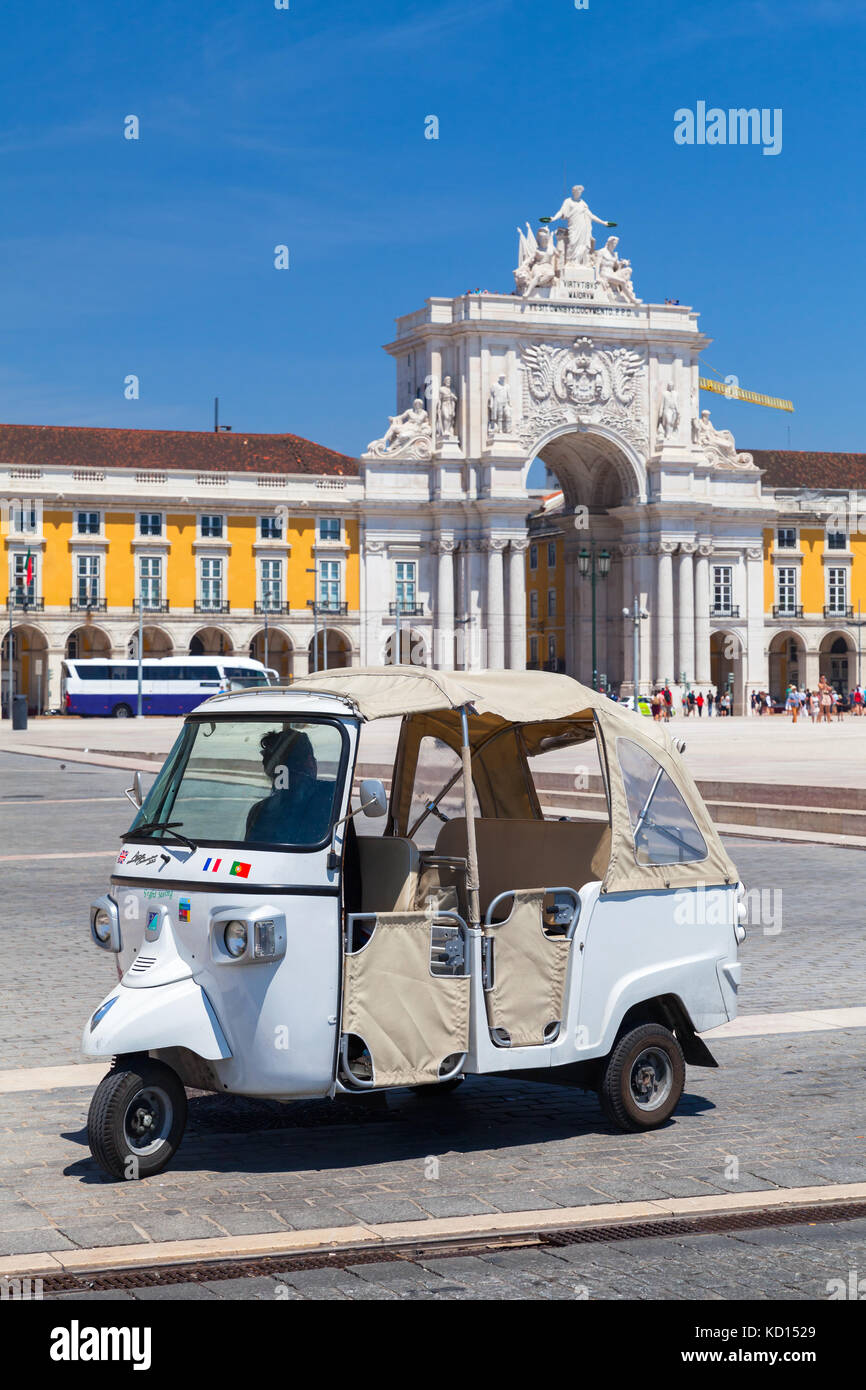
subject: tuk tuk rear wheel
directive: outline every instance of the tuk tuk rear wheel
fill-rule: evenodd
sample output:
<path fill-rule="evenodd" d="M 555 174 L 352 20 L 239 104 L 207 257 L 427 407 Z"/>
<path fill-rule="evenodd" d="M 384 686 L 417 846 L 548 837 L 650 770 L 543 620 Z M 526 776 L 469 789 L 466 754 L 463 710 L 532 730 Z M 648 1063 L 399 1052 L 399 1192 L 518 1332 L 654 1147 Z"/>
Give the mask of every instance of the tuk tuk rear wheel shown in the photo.
<path fill-rule="evenodd" d="M 685 1079 L 685 1062 L 678 1039 L 664 1026 L 650 1023 L 634 1028 L 618 1040 L 604 1066 L 599 1093 L 602 1107 L 608 1119 L 623 1131 L 639 1131 L 657 1128 L 670 1118 L 682 1095 Z"/>
<path fill-rule="evenodd" d="M 179 1146 L 186 1125 L 187 1105 L 185 1089 L 177 1074 L 165 1064 L 146 1057 L 118 1063 L 99 1085 L 92 1099 L 87 1122 L 88 1140 L 93 1157 L 106 1173 L 117 1179 L 135 1180 L 158 1174 L 168 1164 Z"/>

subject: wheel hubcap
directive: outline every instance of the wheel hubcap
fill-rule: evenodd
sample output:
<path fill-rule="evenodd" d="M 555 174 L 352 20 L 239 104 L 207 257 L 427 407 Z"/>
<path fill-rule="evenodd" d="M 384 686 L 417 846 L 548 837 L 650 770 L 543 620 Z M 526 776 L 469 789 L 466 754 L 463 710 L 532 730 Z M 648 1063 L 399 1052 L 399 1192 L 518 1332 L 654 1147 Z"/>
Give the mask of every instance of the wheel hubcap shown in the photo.
<path fill-rule="evenodd" d="M 173 1108 L 168 1094 L 159 1087 L 149 1087 L 137 1092 L 128 1105 L 124 1120 L 124 1133 L 130 1150 L 139 1155 L 143 1156 L 155 1152 L 166 1140 L 170 1132 L 173 1118 Z"/>
<path fill-rule="evenodd" d="M 632 1066 L 630 1078 L 630 1088 L 632 1097 L 636 1105 L 642 1110 L 649 1111 L 657 1109 L 665 1103 L 671 1092 L 673 1084 L 673 1069 L 670 1059 L 665 1052 L 657 1048 L 647 1048 L 640 1053 Z"/>

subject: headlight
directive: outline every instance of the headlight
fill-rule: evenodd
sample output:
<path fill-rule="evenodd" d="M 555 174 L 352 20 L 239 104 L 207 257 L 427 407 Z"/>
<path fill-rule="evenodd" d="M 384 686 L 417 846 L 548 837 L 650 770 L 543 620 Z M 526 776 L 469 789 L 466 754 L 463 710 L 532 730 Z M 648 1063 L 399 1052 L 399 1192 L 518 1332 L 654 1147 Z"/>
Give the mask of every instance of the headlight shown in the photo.
<path fill-rule="evenodd" d="M 104 909 L 100 908 L 94 913 L 93 922 L 93 930 L 95 935 L 100 943 L 107 943 L 110 937 L 112 928 L 112 919 L 109 913 Z"/>
<path fill-rule="evenodd" d="M 237 958 L 243 955 L 247 948 L 248 939 L 247 924 L 241 921 L 231 921 L 227 925 L 224 932 L 224 942 L 226 950 L 232 957 Z"/>

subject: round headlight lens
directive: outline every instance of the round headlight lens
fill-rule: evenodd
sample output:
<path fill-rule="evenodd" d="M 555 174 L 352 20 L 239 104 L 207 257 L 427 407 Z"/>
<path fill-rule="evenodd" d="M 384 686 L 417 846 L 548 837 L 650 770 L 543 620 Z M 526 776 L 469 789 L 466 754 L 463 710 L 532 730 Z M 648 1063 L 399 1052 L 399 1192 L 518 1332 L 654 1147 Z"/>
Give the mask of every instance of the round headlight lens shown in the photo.
<path fill-rule="evenodd" d="M 239 921 L 232 921 L 227 924 L 224 933 L 224 941 L 227 952 L 233 957 L 237 958 L 244 954 L 247 948 L 248 936 L 246 923 Z"/>
<path fill-rule="evenodd" d="M 104 909 L 98 909 L 94 915 L 93 924 L 94 933 L 99 941 L 104 943 L 108 941 L 111 935 L 112 921 L 110 914 Z"/>

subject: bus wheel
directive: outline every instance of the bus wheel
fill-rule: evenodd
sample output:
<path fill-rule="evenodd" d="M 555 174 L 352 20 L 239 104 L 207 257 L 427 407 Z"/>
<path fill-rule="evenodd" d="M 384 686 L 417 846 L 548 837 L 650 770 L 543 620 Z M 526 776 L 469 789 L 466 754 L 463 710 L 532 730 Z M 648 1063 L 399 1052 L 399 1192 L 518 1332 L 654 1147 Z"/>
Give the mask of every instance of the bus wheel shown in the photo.
<path fill-rule="evenodd" d="M 178 1075 L 163 1063 L 146 1058 L 119 1060 L 99 1085 L 92 1099 L 87 1122 L 88 1140 L 93 1157 L 106 1173 L 117 1179 L 136 1180 L 157 1174 L 168 1164 L 179 1146 L 185 1127 L 187 1115 L 186 1093 Z"/>
<path fill-rule="evenodd" d="M 685 1078 L 685 1062 L 679 1042 L 669 1030 L 658 1024 L 644 1024 L 626 1033 L 615 1045 L 604 1066 L 599 1094 L 606 1117 L 622 1130 L 637 1131 L 657 1128 L 668 1120 L 681 1099 Z"/>
<path fill-rule="evenodd" d="M 132 717 L 132 709 L 127 703 L 120 703 L 114 706 L 112 713 L 114 718 L 128 718 Z"/>

